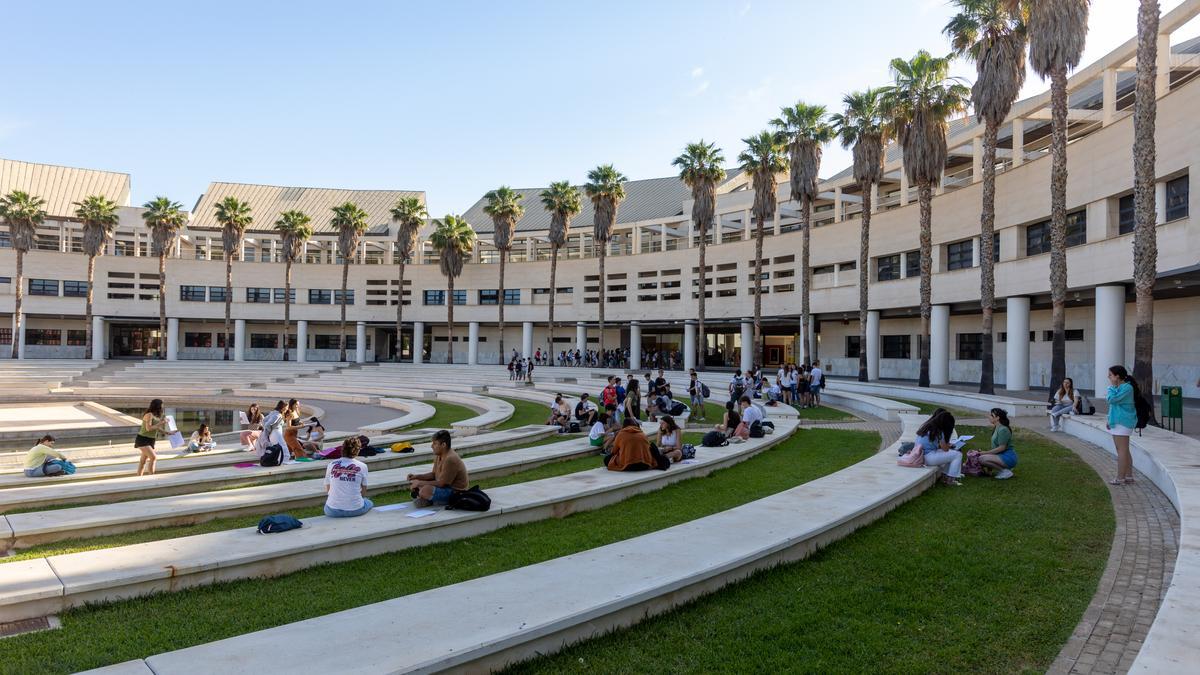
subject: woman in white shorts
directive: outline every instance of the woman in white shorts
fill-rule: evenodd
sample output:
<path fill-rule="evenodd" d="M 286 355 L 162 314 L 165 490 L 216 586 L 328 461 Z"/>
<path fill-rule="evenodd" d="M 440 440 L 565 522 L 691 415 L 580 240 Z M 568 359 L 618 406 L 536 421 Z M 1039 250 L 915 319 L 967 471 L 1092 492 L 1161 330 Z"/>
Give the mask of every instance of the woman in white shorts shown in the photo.
<path fill-rule="evenodd" d="M 1138 394 L 1136 384 L 1123 366 L 1114 364 L 1108 371 L 1109 386 L 1106 395 L 1108 410 L 1106 427 L 1113 438 L 1118 462 L 1117 477 L 1109 482 L 1113 485 L 1133 484 L 1132 460 L 1129 448 L 1130 437 L 1137 424 L 1135 398 Z"/>

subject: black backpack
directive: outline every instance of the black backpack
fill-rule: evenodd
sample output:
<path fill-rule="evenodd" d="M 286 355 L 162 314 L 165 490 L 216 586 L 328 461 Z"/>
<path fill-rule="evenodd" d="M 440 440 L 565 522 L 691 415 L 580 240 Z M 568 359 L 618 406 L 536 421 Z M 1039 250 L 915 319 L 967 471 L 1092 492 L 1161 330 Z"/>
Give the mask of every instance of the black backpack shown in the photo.
<path fill-rule="evenodd" d="M 277 444 L 274 444 L 266 448 L 261 458 L 260 463 L 262 467 L 273 467 L 281 465 L 283 454 L 283 447 Z"/>
<path fill-rule="evenodd" d="M 759 421 L 754 421 L 749 428 L 749 438 L 763 438 L 765 434 L 763 426 Z"/>
<path fill-rule="evenodd" d="M 1145 428 L 1149 423 L 1151 417 L 1152 407 L 1147 399 L 1139 393 L 1135 392 L 1134 399 L 1134 404 L 1137 420 L 1136 429 L 1140 430 Z"/>
<path fill-rule="evenodd" d="M 484 512 L 489 510 L 491 505 L 491 498 L 476 485 L 465 491 L 454 491 L 449 498 L 446 510 L 454 510 L 475 511 Z"/>
<path fill-rule="evenodd" d="M 717 430 L 713 430 L 705 433 L 700 444 L 705 447 L 718 447 L 727 446 L 729 443 L 727 439 L 723 433 Z"/>
<path fill-rule="evenodd" d="M 701 382 L 699 384 L 700 392 L 703 398 L 709 398 L 711 393 L 709 387 L 705 383 Z"/>
<path fill-rule="evenodd" d="M 670 408 L 670 414 L 673 416 L 679 416 L 683 414 L 687 411 L 687 407 L 684 403 L 676 401 Z"/>

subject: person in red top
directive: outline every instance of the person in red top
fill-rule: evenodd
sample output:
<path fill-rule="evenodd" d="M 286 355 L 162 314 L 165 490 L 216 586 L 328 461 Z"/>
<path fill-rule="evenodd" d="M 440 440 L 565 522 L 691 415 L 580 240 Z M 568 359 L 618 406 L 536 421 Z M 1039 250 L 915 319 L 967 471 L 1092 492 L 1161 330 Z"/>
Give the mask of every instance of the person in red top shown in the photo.
<path fill-rule="evenodd" d="M 601 391 L 601 405 L 605 407 L 610 403 L 616 406 L 618 397 L 613 375 L 607 378 L 607 386 Z"/>

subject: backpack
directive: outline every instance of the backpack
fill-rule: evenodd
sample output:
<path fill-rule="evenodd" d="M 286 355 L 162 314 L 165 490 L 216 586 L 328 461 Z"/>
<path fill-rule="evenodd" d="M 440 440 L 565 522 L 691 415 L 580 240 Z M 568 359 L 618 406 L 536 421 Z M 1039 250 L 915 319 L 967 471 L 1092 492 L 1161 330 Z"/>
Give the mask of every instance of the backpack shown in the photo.
<path fill-rule="evenodd" d="M 711 394 L 709 387 L 705 383 L 701 382 L 699 384 L 700 391 L 703 398 L 709 398 Z"/>
<path fill-rule="evenodd" d="M 488 511 L 491 505 L 491 500 L 486 493 L 481 490 L 478 485 L 476 485 L 465 491 L 453 491 L 449 498 L 446 509 L 451 510 L 477 511 L 481 512 Z"/>
<path fill-rule="evenodd" d="M 1152 410 L 1150 403 L 1139 392 L 1135 392 L 1134 399 L 1134 405 L 1136 413 L 1137 421 L 1135 428 L 1139 430 L 1144 429 L 1148 424 L 1151 416 Z"/>
<path fill-rule="evenodd" d="M 920 468 L 925 466 L 923 451 L 921 447 L 915 444 L 912 448 L 898 460 L 897 464 L 902 467 L 915 468 Z"/>
<path fill-rule="evenodd" d="M 580 433 L 580 424 L 576 421 L 572 421 L 569 425 L 569 433 Z"/>
<path fill-rule="evenodd" d="M 729 442 L 723 433 L 717 430 L 713 430 L 705 433 L 700 444 L 704 447 L 720 447 L 727 446 Z"/>
<path fill-rule="evenodd" d="M 673 416 L 679 416 L 683 414 L 687 411 L 687 407 L 684 403 L 676 401 L 673 405 L 670 406 L 670 414 Z"/>
<path fill-rule="evenodd" d="M 395 453 L 410 453 L 415 451 L 410 442 L 402 441 L 391 445 L 390 450 Z"/>
<path fill-rule="evenodd" d="M 277 444 L 274 444 L 267 447 L 260 459 L 260 465 L 264 467 L 273 467 L 281 465 L 283 456 L 283 447 Z"/>
<path fill-rule="evenodd" d="M 763 425 L 760 422 L 756 421 L 751 424 L 749 431 L 749 438 L 763 438 L 765 434 Z"/>
<path fill-rule="evenodd" d="M 277 514 L 262 518 L 258 524 L 257 529 L 257 534 L 266 534 L 282 532 L 302 527 L 302 522 L 290 515 L 286 514 Z"/>
<path fill-rule="evenodd" d="M 694 459 L 696 455 L 696 449 L 694 445 L 690 444 L 684 444 L 681 449 L 682 459 L 686 460 L 689 459 Z"/>
<path fill-rule="evenodd" d="M 1081 393 L 1080 396 L 1080 415 L 1095 415 L 1095 407 L 1087 396 Z"/>

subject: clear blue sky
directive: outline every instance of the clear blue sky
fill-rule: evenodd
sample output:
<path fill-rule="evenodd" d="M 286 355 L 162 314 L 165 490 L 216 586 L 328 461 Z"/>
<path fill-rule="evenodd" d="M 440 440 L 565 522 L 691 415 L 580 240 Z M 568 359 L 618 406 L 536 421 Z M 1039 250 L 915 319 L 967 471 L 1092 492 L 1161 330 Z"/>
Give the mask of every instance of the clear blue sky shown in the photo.
<path fill-rule="evenodd" d="M 55 2 L 9 2 L 4 10 L 5 97 L 0 108 L 0 157 L 132 173 L 135 204 L 162 193 L 191 206 L 210 181 L 379 189 L 423 189 L 434 215 L 465 211 L 483 192 L 504 183 L 523 188 L 565 178 L 579 183 L 591 166 L 611 162 L 632 179 L 670 175 L 670 161 L 685 143 L 702 137 L 722 145 L 731 164 L 745 137 L 761 129 L 780 107 L 801 99 L 836 107 L 844 91 L 885 83 L 890 57 L 948 50 L 940 31 L 953 10 L 942 0 L 769 1 L 449 2 Z M 1094 1 L 1086 64 L 1134 35 L 1136 0 Z M 848 164 L 847 152 L 828 148 L 821 175 L 830 175 Z M 962 63 L 957 71 L 970 77 L 974 68 Z M 1027 93 L 1043 87 L 1032 77 Z M 1164 12 L 1180 1 L 1164 0 Z"/>

